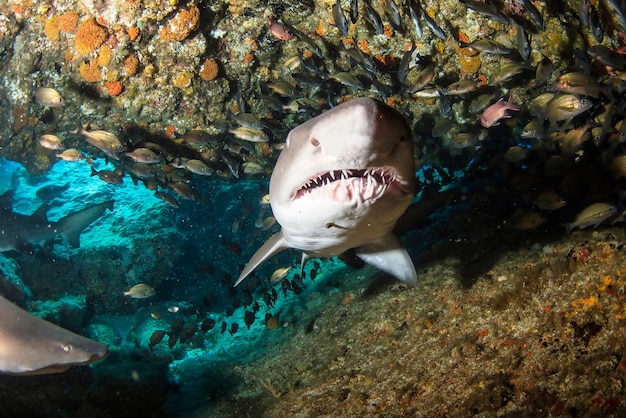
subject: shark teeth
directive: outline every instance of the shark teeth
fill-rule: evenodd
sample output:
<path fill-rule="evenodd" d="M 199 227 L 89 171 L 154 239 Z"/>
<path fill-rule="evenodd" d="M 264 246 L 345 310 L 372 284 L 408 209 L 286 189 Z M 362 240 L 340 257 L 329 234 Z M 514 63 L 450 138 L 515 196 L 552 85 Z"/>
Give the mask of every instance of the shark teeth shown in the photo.
<path fill-rule="evenodd" d="M 400 178 L 396 170 L 392 167 L 375 167 L 377 168 L 354 169 L 347 169 L 333 170 L 319 174 L 308 179 L 300 188 L 296 194 L 296 199 L 317 189 L 339 181 L 340 182 L 351 179 L 361 179 L 362 188 L 361 193 L 364 198 L 372 198 L 377 197 L 385 193 L 389 187 L 394 186 L 404 191 L 403 183 Z"/>

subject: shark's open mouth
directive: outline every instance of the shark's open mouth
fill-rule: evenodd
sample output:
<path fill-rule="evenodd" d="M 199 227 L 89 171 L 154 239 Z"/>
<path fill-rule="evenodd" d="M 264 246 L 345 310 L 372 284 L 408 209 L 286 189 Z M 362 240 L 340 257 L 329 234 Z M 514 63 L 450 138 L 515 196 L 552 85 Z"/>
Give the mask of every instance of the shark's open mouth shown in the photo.
<path fill-rule="evenodd" d="M 408 193 L 405 186 L 405 182 L 401 180 L 397 171 L 393 167 L 388 166 L 384 167 L 380 167 L 361 169 L 345 169 L 328 171 L 309 178 L 297 191 L 294 200 L 310 195 L 324 193 L 335 200 L 344 201 L 350 201 L 357 197 L 361 200 L 369 200 L 376 199 L 390 192 Z"/>

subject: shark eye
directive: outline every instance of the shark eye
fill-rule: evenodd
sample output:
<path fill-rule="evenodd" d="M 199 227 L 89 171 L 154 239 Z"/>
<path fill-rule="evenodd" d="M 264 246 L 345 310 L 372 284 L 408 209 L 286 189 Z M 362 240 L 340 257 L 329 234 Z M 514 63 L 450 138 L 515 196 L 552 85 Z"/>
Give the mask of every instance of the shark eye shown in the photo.
<path fill-rule="evenodd" d="M 66 353 L 71 353 L 73 349 L 71 344 L 65 344 L 67 345 L 63 345 L 62 350 Z"/>
<path fill-rule="evenodd" d="M 321 144 L 320 143 L 317 139 L 313 137 L 313 138 L 310 139 L 311 144 L 316 147 L 317 147 Z"/>

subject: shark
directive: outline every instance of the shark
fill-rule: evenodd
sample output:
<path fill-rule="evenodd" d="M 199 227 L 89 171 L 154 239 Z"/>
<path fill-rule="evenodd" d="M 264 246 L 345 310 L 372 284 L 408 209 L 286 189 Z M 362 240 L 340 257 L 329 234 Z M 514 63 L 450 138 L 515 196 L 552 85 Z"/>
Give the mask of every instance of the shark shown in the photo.
<path fill-rule="evenodd" d="M 102 360 L 108 356 L 108 348 L 104 345 L 60 327 L 25 311 L 0 295 L 0 373 L 16 375 L 32 375 L 58 373 L 66 370 L 75 365 L 86 365 Z"/>
<path fill-rule="evenodd" d="M 25 215 L 13 212 L 12 207 L 13 192 L 9 190 L 0 196 L 0 252 L 15 250 L 28 254 L 32 254 L 34 250 L 34 245 L 44 245 L 50 243 L 60 235 L 73 247 L 77 249 L 80 245 L 80 236 L 84 229 L 103 214 L 107 209 L 112 210 L 114 201 L 110 200 L 89 206 L 76 212 L 69 214 L 55 222 L 47 220 L 47 205 L 43 204 L 31 215 Z"/>
<path fill-rule="evenodd" d="M 376 100 L 368 98 L 356 98 L 343 103 L 307 121 L 290 131 L 271 175 L 269 188 L 270 204 L 275 218 L 282 229 L 270 238 L 256 251 L 242 271 L 235 284 L 239 284 L 262 263 L 279 252 L 291 248 L 303 250 L 301 267 L 310 257 L 330 257 L 350 254 L 404 282 L 410 288 L 418 282 L 415 266 L 401 241 L 392 231 L 398 219 L 409 206 L 415 194 L 415 168 L 412 132 L 406 121 L 396 110 Z"/>

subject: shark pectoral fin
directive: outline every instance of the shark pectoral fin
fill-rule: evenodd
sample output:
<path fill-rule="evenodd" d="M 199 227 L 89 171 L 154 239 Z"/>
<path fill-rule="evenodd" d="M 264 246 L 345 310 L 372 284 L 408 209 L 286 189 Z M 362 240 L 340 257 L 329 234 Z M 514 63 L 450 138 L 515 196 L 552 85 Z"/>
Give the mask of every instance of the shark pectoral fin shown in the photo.
<path fill-rule="evenodd" d="M 354 249 L 357 256 L 367 263 L 395 277 L 403 282 L 410 287 L 414 287 L 417 282 L 417 273 L 410 257 L 399 238 L 390 233 L 377 240 Z"/>
<path fill-rule="evenodd" d="M 275 234 L 260 247 L 253 255 L 235 283 L 234 286 L 236 286 L 240 283 L 258 266 L 271 257 L 279 252 L 291 247 L 285 238 L 281 231 Z"/>

